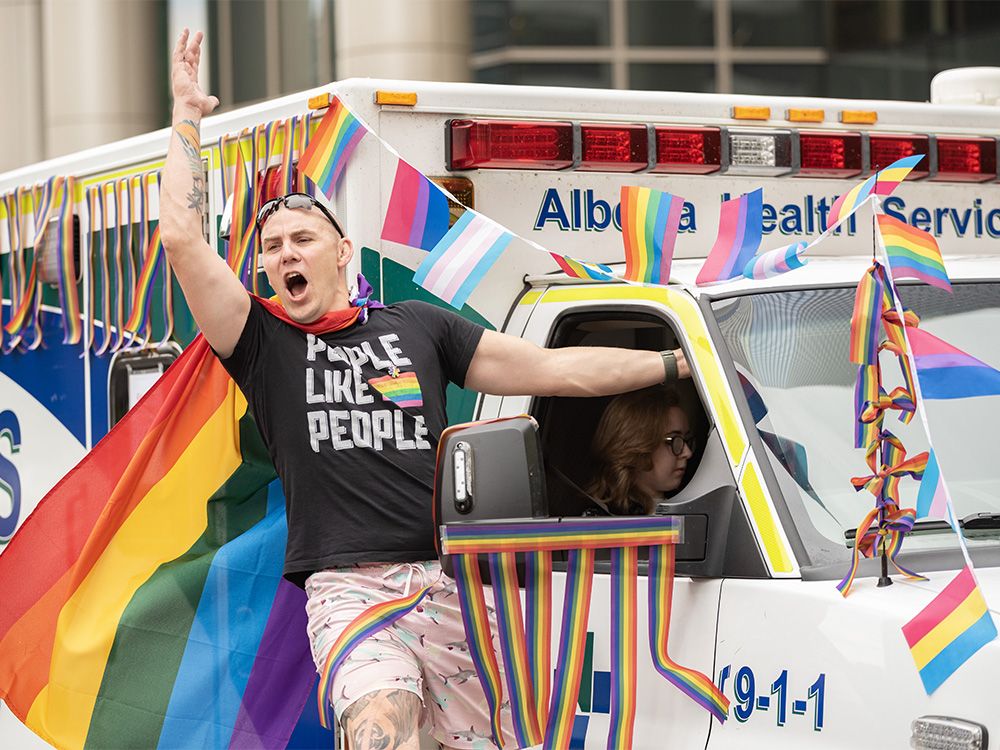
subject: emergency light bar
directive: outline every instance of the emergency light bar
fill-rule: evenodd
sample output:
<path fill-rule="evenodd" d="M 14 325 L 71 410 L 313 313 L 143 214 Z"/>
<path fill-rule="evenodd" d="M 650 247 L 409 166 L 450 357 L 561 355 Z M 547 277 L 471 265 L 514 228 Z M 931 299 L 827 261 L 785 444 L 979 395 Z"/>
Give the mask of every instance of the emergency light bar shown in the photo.
<path fill-rule="evenodd" d="M 647 125 L 639 123 L 579 123 L 556 121 L 453 119 L 446 124 L 446 147 L 449 170 L 499 169 L 572 170 L 594 172 L 756 175 L 846 179 L 866 176 L 906 156 L 925 155 L 906 178 L 959 182 L 985 182 L 997 180 L 1000 146 L 996 137 L 868 132 L 845 130 L 798 130 L 758 126 L 720 127 Z M 823 110 L 796 110 L 795 122 L 813 122 Z"/>

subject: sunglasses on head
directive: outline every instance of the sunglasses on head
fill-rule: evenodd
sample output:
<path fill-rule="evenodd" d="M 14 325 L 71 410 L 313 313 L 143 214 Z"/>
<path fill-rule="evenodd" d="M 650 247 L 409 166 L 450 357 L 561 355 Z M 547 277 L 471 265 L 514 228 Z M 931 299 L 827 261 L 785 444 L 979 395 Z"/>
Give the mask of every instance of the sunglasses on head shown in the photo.
<path fill-rule="evenodd" d="M 669 445 L 674 456 L 679 456 L 683 453 L 685 444 L 693 454 L 696 449 L 697 442 L 695 435 L 681 435 L 669 435 L 662 440 L 665 444 Z"/>
<path fill-rule="evenodd" d="M 329 210 L 313 197 L 304 193 L 289 193 L 289 194 L 269 200 L 262 205 L 256 214 L 256 228 L 259 237 L 262 226 L 267 219 L 283 206 L 288 209 L 303 209 L 310 210 L 315 206 L 327 218 L 342 237 L 346 236 L 344 231 L 335 216 Z"/>

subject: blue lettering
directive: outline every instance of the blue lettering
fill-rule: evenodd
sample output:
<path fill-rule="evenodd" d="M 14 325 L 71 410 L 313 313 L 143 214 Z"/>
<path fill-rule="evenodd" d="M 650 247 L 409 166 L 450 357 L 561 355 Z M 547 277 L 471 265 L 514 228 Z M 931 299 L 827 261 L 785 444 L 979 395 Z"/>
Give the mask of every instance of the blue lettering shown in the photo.
<path fill-rule="evenodd" d="M 886 214 L 905 223 L 907 219 L 904 213 L 905 209 L 905 202 L 902 198 L 895 196 L 889 196 L 883 199 L 883 207 Z"/>
<path fill-rule="evenodd" d="M 781 208 L 782 214 L 780 225 L 780 230 L 782 234 L 795 234 L 797 235 L 802 233 L 802 218 L 801 207 L 796 204 L 787 204 Z"/>
<path fill-rule="evenodd" d="M 578 188 L 571 191 L 571 205 L 572 227 L 575 231 L 581 229 L 581 192 Z"/>
<path fill-rule="evenodd" d="M 944 218 L 948 215 L 949 209 L 939 208 L 935 209 L 934 235 L 938 236 L 942 235 Z"/>
<path fill-rule="evenodd" d="M 919 207 L 912 210 L 909 222 L 912 226 L 925 231 L 929 231 L 931 227 L 931 213 L 925 208 Z"/>
<path fill-rule="evenodd" d="M 986 228 L 989 235 L 994 238 L 1000 237 L 1000 209 L 994 209 L 989 211 L 986 218 Z"/>
<path fill-rule="evenodd" d="M 685 202 L 682 211 L 679 223 L 679 232 L 693 232 L 697 231 L 696 221 L 695 206 L 689 202 Z"/>
<path fill-rule="evenodd" d="M 5 492 L 10 498 L 11 509 L 9 515 L 5 516 L 0 515 L 0 543 L 6 543 L 13 535 L 19 519 L 21 499 L 21 488 L 19 476 L 16 466 L 5 456 L 0 455 L 0 491 Z M 21 445 L 21 436 L 19 422 L 15 414 L 9 410 L 0 411 L 0 438 L 6 438 L 12 454 L 19 452 Z"/>
<path fill-rule="evenodd" d="M 981 199 L 977 198 L 974 202 L 975 228 L 975 236 L 978 238 L 982 236 L 983 230 L 983 220 Z"/>
<path fill-rule="evenodd" d="M 594 190 L 588 189 L 585 196 L 586 220 L 585 228 L 589 231 L 595 230 L 600 231 L 605 231 L 611 222 L 611 207 L 607 201 L 600 199 L 594 200 Z M 600 210 L 600 218 L 597 218 L 596 212 Z"/>
<path fill-rule="evenodd" d="M 617 230 L 621 231 L 621 206 L 619 202 L 615 207 L 613 214 L 613 221 L 614 225 Z"/>
<path fill-rule="evenodd" d="M 949 209 L 951 215 L 952 223 L 956 231 L 959 236 L 964 236 L 968 228 L 973 213 L 971 208 L 965 210 L 963 214 L 964 218 L 964 221 L 959 218 L 959 214 L 957 209 L 951 208 L 953 209 Z"/>
<path fill-rule="evenodd" d="M 570 223 L 558 192 L 555 188 L 550 188 L 546 190 L 534 227 L 535 230 L 541 230 L 547 222 L 552 221 L 558 225 L 560 230 L 565 231 L 569 230 Z"/>
<path fill-rule="evenodd" d="M 766 203 L 762 203 L 762 230 L 766 235 L 774 231 L 776 224 L 776 211 L 773 205 Z"/>

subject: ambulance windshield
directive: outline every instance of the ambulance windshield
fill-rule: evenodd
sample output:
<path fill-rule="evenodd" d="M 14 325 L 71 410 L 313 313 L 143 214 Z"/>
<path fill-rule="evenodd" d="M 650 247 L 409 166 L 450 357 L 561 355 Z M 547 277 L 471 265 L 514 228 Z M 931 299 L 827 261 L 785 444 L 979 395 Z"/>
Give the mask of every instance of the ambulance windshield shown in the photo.
<path fill-rule="evenodd" d="M 756 294 L 715 301 L 713 309 L 736 367 L 757 427 L 786 494 L 797 492 L 815 529 L 830 542 L 843 546 L 845 531 L 854 528 L 873 505 L 873 497 L 865 491 L 855 492 L 849 478 L 869 474 L 863 450 L 854 448 L 854 387 L 858 368 L 848 360 L 849 333 L 854 299 L 854 288 L 828 288 Z M 948 400 L 927 400 L 924 405 L 933 445 L 960 519 L 974 513 L 1000 513 L 1000 395 Z M 920 327 L 991 366 L 1000 369 L 1000 283 L 969 283 L 955 285 L 953 294 L 926 285 L 900 284 L 897 288 L 905 306 L 920 315 Z M 883 426 L 901 439 L 909 457 L 929 449 L 923 421 L 918 417 L 905 425 L 898 419 L 899 412 L 887 410 Z M 896 356 L 884 351 L 881 358 L 883 385 L 888 392 L 903 382 Z M 909 548 L 952 546 L 947 534 L 915 534 L 906 542 Z M 915 507 L 919 482 L 905 478 L 900 485 L 900 507 Z M 995 543 L 1000 536 L 995 530 L 980 542 Z"/>

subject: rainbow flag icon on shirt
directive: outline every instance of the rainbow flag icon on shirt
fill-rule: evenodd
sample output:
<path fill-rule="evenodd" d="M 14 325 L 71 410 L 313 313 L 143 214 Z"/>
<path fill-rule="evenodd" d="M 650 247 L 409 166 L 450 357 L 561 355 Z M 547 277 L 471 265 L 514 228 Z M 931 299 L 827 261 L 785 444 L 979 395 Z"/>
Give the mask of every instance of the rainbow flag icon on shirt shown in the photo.
<path fill-rule="evenodd" d="M 966 661 L 985 645 L 997 637 L 998 631 L 970 567 L 966 566 L 945 589 L 911 620 L 903 626 L 903 632 L 927 694 L 931 694 Z"/>
<path fill-rule="evenodd" d="M 877 220 L 892 272 L 894 278 L 914 278 L 951 292 L 951 286 L 937 242 L 931 234 L 912 226 L 889 215 L 879 214 Z"/>
<path fill-rule="evenodd" d="M 300 171 L 304 174 L 332 201 L 336 190 L 336 185 L 354 150 L 366 134 L 367 129 L 347 108 L 335 95 L 331 101 L 328 109 L 300 160 Z"/>
<path fill-rule="evenodd" d="M 1000 395 L 1000 371 L 992 367 L 937 337 L 919 328 L 908 328 L 907 337 L 913 353 L 922 396 L 926 399 L 951 399 L 990 395 Z"/>
<path fill-rule="evenodd" d="M 421 407 L 423 403 L 421 389 L 415 372 L 402 372 L 395 376 L 389 375 L 368 380 L 369 385 L 379 392 L 385 400 L 390 401 L 402 408 L 413 407 Z"/>

